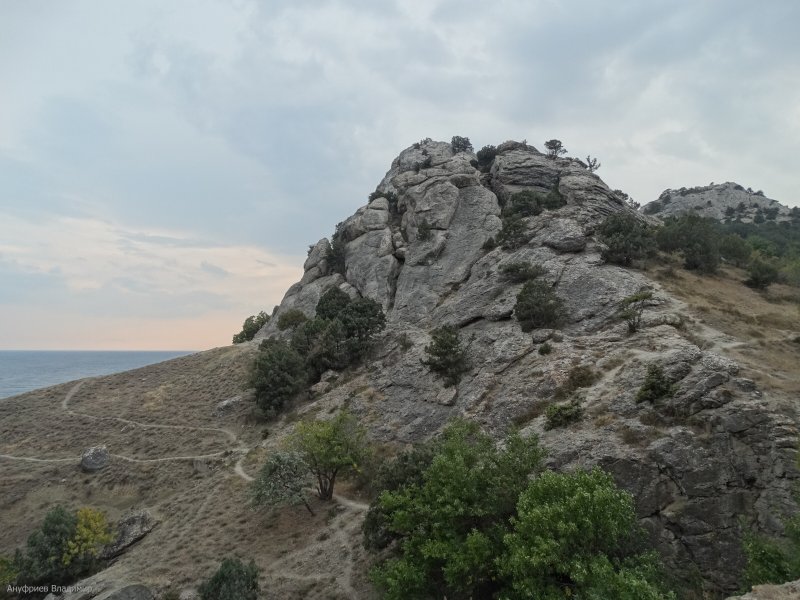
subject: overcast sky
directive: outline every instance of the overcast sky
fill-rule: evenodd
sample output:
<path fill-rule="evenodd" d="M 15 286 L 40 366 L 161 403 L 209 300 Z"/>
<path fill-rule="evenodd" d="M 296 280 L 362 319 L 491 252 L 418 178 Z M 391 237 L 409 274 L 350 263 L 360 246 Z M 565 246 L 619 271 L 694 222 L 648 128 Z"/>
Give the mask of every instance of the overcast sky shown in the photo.
<path fill-rule="evenodd" d="M 0 349 L 204 349 L 229 343 L 246 315 L 271 308 L 300 275 L 307 248 L 364 203 L 399 151 L 423 137 L 469 136 L 476 147 L 521 138 L 541 149 L 544 139 L 560 138 L 573 157 L 598 156 L 604 181 L 645 204 L 665 189 L 734 180 L 791 206 L 800 204 L 797 161 L 800 154 L 800 3 L 795 0 L 588 0 L 401 0 L 256 2 L 244 0 L 28 1 L 0 4 Z"/>

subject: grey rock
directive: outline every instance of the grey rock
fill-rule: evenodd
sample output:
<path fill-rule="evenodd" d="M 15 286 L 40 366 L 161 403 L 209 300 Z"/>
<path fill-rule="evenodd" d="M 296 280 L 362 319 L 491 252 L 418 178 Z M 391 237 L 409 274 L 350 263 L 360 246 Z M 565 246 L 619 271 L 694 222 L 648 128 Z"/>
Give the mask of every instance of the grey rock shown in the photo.
<path fill-rule="evenodd" d="M 155 595 L 151 589 L 141 584 L 133 584 L 114 591 L 106 595 L 98 596 L 96 600 L 155 600 Z"/>
<path fill-rule="evenodd" d="M 145 510 L 137 510 L 129 513 L 121 518 L 117 524 L 116 529 L 117 536 L 115 541 L 103 548 L 101 554 L 101 558 L 107 560 L 118 556 L 129 549 L 133 545 L 149 534 L 158 523 L 149 511 Z"/>
<path fill-rule="evenodd" d="M 101 446 L 96 446 L 89 448 L 82 453 L 80 464 L 83 471 L 89 473 L 93 473 L 101 470 L 109 464 L 110 460 L 110 454 L 105 445 Z"/>

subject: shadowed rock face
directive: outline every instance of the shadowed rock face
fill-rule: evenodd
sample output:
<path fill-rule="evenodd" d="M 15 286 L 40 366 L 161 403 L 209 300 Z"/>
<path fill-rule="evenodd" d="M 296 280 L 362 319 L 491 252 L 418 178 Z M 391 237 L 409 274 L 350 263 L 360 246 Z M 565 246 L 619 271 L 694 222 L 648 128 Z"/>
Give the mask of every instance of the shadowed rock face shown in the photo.
<path fill-rule="evenodd" d="M 372 438 L 385 442 L 411 443 L 431 437 L 457 415 L 473 419 L 498 436 L 514 425 L 540 437 L 552 467 L 561 470 L 598 465 L 612 473 L 619 485 L 635 495 L 639 517 L 673 572 L 688 579 L 701 576 L 712 591 L 736 590 L 742 567 L 740 519 L 755 530 L 773 534 L 781 532 L 781 516 L 795 508 L 791 492 L 799 473 L 795 464 L 796 422 L 775 409 L 780 394 L 758 389 L 738 375 L 738 365 L 706 346 L 701 350 L 693 341 L 693 322 L 685 307 L 640 271 L 605 264 L 594 232 L 606 215 L 629 210 L 605 184 L 576 160 L 548 158 L 531 147 L 514 141 L 501 144 L 491 168 L 484 174 L 472 166 L 473 154 L 453 154 L 449 144 L 427 141 L 403 151 L 378 186 L 376 197 L 338 228 L 345 244 L 345 273 L 330 273 L 328 240 L 321 240 L 309 254 L 303 279 L 289 289 L 276 314 L 297 307 L 312 318 L 319 296 L 333 284 L 353 296 L 367 296 L 383 304 L 388 324 L 367 363 L 351 375 L 317 389 L 314 406 L 332 408 L 346 404 L 370 427 Z M 503 277 L 502 265 L 522 261 L 540 264 L 548 271 L 542 277 L 562 300 L 569 315 L 559 331 L 522 332 L 512 312 L 522 285 Z M 501 230 L 501 207 L 516 191 L 531 190 L 546 193 L 556 188 L 567 204 L 525 219 L 528 242 L 516 250 L 484 249 L 485 242 Z M 447 324 L 459 326 L 472 368 L 455 388 L 447 388 L 421 364 L 432 328 Z M 566 429 L 545 430 L 543 412 L 577 366 L 592 368 L 598 379 L 589 387 L 571 391 L 584 406 L 584 419 Z M 630 336 L 618 316 L 620 301 L 646 285 L 653 291 L 639 331 Z M 635 402 L 650 363 L 658 363 L 675 387 L 674 396 L 651 403 Z M 278 334 L 274 317 L 257 337 Z M 540 356 L 539 344 L 550 337 L 553 351 Z M 418 234 L 423 221 L 431 229 L 428 237 Z"/>

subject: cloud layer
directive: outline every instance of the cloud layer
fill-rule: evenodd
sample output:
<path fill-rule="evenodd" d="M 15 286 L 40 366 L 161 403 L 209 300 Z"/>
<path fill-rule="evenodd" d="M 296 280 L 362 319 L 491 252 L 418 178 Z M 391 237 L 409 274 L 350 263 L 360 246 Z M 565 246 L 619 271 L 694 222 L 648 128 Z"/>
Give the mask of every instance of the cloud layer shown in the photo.
<path fill-rule="evenodd" d="M 34 305 L 57 321 L 113 319 L 118 329 L 128 322 L 167 324 L 188 318 L 168 347 L 192 347 L 179 332 L 203 328 L 208 334 L 201 347 L 224 343 L 246 315 L 278 302 L 291 273 L 298 273 L 306 248 L 363 203 L 399 151 L 422 137 L 447 138 L 467 134 L 476 146 L 523 138 L 536 145 L 556 136 L 574 156 L 598 156 L 604 180 L 645 203 L 667 188 L 734 180 L 793 206 L 799 201 L 794 160 L 800 150 L 800 48 L 794 28 L 800 20 L 800 4 L 787 0 L 757 5 L 743 0 L 499 1 L 410 0 L 391 2 L 300 0 L 291 3 L 239 0 L 114 3 L 80 0 L 68 3 L 16 2 L 0 7 L 0 75 L 4 83 L 0 128 L 0 262 L 5 282 L 0 293 L 0 347 L 41 347 L 48 334 L 14 328 Z M 67 329 L 57 344 L 103 346 L 105 338 L 70 338 Z M 137 347 L 148 346 L 147 339 L 129 339 Z"/>

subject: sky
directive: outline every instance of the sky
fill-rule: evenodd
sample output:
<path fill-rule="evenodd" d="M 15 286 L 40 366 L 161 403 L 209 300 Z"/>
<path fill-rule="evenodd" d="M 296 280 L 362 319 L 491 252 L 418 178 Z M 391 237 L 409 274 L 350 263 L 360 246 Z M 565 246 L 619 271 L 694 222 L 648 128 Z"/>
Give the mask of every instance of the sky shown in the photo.
<path fill-rule="evenodd" d="M 542 149 L 544 139 L 560 138 L 572 157 L 597 156 L 602 166 L 597 175 L 644 204 L 665 190 L 733 180 L 793 207 L 800 204 L 797 162 L 800 151 L 800 3 L 795 0 L 518 0 L 295 0 L 291 2 L 234 0 L 139 0 L 135 2 L 27 0 L 0 5 L 0 349 L 204 349 L 228 344 L 246 316 L 278 305 L 286 289 L 300 277 L 307 249 L 363 204 L 401 150 L 424 137 L 448 141 L 454 135 L 468 136 L 476 148 L 516 138 Z"/>

